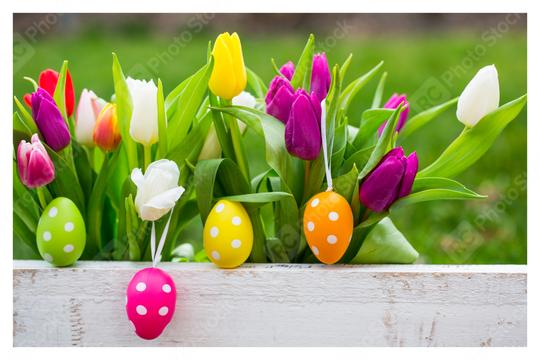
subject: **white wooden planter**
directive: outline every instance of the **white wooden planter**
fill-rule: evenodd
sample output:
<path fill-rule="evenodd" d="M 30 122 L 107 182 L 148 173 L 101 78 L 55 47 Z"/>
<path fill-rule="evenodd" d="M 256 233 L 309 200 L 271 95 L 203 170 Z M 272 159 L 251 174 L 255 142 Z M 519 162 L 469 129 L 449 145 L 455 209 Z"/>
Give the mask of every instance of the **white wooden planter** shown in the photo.
<path fill-rule="evenodd" d="M 178 292 L 176 312 L 172 322 L 160 337 L 153 341 L 140 340 L 131 330 L 124 309 L 126 287 L 135 271 L 150 264 L 122 262 L 80 262 L 72 268 L 54 268 L 42 261 L 14 261 L 14 346 L 301 346 L 526 346 L 527 266 L 504 265 L 490 266 L 438 266 L 420 265 L 340 266 L 264 264 L 246 265 L 234 270 L 221 270 L 210 264 L 161 264 L 175 280 Z"/>

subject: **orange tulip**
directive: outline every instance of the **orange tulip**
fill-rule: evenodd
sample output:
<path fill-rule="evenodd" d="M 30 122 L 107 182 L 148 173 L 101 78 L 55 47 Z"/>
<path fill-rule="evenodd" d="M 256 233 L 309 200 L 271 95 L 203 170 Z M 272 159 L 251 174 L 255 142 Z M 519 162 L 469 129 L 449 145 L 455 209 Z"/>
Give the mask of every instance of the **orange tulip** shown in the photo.
<path fill-rule="evenodd" d="M 105 151 L 112 151 L 116 149 L 120 143 L 121 137 L 117 119 L 116 106 L 117 105 L 108 103 L 102 110 L 98 116 L 94 129 L 93 136 L 94 143 L 101 149 Z"/>

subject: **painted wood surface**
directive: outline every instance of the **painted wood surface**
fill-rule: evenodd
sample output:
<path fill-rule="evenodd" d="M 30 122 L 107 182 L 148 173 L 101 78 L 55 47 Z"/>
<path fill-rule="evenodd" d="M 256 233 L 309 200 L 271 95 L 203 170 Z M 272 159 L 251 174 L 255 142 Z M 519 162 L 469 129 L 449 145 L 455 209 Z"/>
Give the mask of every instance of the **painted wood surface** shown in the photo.
<path fill-rule="evenodd" d="M 236 270 L 219 270 L 211 264 L 161 264 L 162 268 L 170 273 L 176 283 L 178 293 L 175 317 L 159 339 L 151 341 L 140 340 L 133 332 L 125 314 L 125 289 L 135 271 L 151 264 L 123 262 L 79 262 L 74 268 L 54 268 L 42 261 L 14 261 L 14 346 L 422 346 L 526 346 L 527 266 L 502 265 L 486 266 L 393 265 L 343 266 L 272 264 L 245 265 Z"/>

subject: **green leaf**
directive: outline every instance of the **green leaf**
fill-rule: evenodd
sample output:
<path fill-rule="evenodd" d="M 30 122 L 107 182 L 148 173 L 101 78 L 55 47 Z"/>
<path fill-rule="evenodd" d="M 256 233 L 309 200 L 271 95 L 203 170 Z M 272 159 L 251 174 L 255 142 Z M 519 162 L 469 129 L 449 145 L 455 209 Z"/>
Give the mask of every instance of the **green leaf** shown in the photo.
<path fill-rule="evenodd" d="M 474 127 L 465 129 L 446 149 L 435 162 L 418 173 L 418 177 L 449 177 L 457 175 L 468 168 L 484 155 L 507 125 L 521 112 L 527 100 L 527 94 L 508 103 L 482 118 Z"/>
<path fill-rule="evenodd" d="M 247 203 L 265 204 L 271 202 L 279 201 L 285 198 L 293 198 L 292 194 L 285 192 L 279 192 L 264 192 L 248 194 L 237 195 L 221 197 L 220 199 L 238 202 Z"/>
<path fill-rule="evenodd" d="M 167 118 L 171 118 L 177 108 L 178 98 L 185 88 L 190 82 L 195 75 L 194 74 L 184 80 L 178 85 L 169 93 L 165 99 L 165 108 L 167 112 Z"/>
<path fill-rule="evenodd" d="M 454 180 L 445 178 L 440 178 L 431 177 L 427 178 L 417 178 L 413 187 L 412 193 L 407 196 L 400 199 L 392 205 L 391 210 L 404 206 L 422 202 L 440 200 L 459 200 L 482 199 L 488 198 L 486 196 L 480 195 Z"/>
<path fill-rule="evenodd" d="M 351 264 L 412 264 L 418 257 L 418 253 L 411 245 L 399 230 L 395 227 L 390 218 L 385 218 L 378 223 L 369 233 L 363 242 L 356 256 L 351 260 Z"/>
<path fill-rule="evenodd" d="M 357 149 L 361 149 L 369 145 L 369 140 L 373 139 L 379 127 L 391 116 L 394 111 L 393 109 L 370 109 L 363 112 L 358 132 L 352 143 Z"/>
<path fill-rule="evenodd" d="M 394 110 L 383 131 L 369 159 L 366 164 L 362 169 L 359 175 L 359 180 L 363 179 L 371 170 L 373 170 L 382 158 L 390 149 L 395 131 L 399 114 L 402 108 L 400 104 L 400 106 Z"/>
<path fill-rule="evenodd" d="M 26 109 L 16 96 L 14 96 L 14 100 L 17 107 L 17 109 L 20 113 L 22 117 L 21 116 L 21 120 L 28 129 L 30 130 L 31 134 L 38 133 L 38 130 L 36 125 L 31 115 Z"/>
<path fill-rule="evenodd" d="M 352 82 L 344 89 L 339 98 L 340 102 L 339 108 L 347 110 L 353 98 L 377 73 L 381 69 L 384 62 L 382 61 L 365 74 L 361 76 Z"/>
<path fill-rule="evenodd" d="M 364 168 L 374 150 L 375 146 L 370 147 L 359 150 L 354 153 L 348 158 L 345 160 L 340 170 L 342 174 L 347 172 L 351 170 L 354 165 L 358 169 Z"/>
<path fill-rule="evenodd" d="M 355 164 L 353 162 L 352 168 L 349 172 L 334 179 L 333 184 L 334 191 L 341 195 L 350 203 L 352 199 L 357 181 L 358 176 L 359 172 Z"/>
<path fill-rule="evenodd" d="M 162 79 L 158 79 L 157 103 L 158 121 L 158 139 L 159 137 L 158 146 L 158 159 L 165 157 L 168 152 L 167 133 L 167 121 L 165 108 L 164 101 L 163 86 L 161 80 Z"/>
<path fill-rule="evenodd" d="M 309 38 L 301 55 L 299 59 L 296 64 L 295 72 L 291 80 L 291 84 L 294 89 L 301 87 L 308 91 L 310 87 L 311 76 L 314 51 L 315 44 L 314 43 L 315 38 L 313 34 L 310 34 Z"/>
<path fill-rule="evenodd" d="M 343 162 L 344 157 L 346 152 L 346 148 L 348 143 L 348 126 L 346 120 L 344 123 L 336 127 L 334 137 L 334 142 L 331 157 L 331 168 L 333 173 L 337 173 Z"/>
<path fill-rule="evenodd" d="M 180 144 L 168 152 L 167 158 L 176 162 L 180 166 L 187 163 L 194 163 L 197 159 L 201 151 L 203 146 L 212 121 L 212 113 L 208 110 L 201 120 L 193 126 L 191 130 Z"/>
<path fill-rule="evenodd" d="M 176 111 L 169 121 L 167 131 L 175 136 L 168 137 L 169 148 L 173 148 L 183 141 L 198 111 L 200 106 L 204 99 L 208 88 L 208 83 L 213 67 L 213 57 L 210 62 L 205 65 L 194 75 L 178 97 L 177 102 Z"/>
<path fill-rule="evenodd" d="M 458 98 L 457 97 L 453 99 L 441 104 L 437 105 L 418 114 L 408 120 L 403 128 L 400 132 L 400 139 L 403 140 L 414 132 L 434 119 L 443 113 L 451 107 L 457 102 Z"/>
<path fill-rule="evenodd" d="M 129 133 L 130 124 L 132 112 L 132 106 L 130 93 L 120 64 L 117 56 L 114 52 L 112 53 L 113 59 L 112 72 L 114 85 L 116 109 L 120 129 L 122 138 L 121 145 L 125 152 L 126 152 L 129 169 L 138 168 L 138 157 L 136 144 L 132 139 Z"/>
<path fill-rule="evenodd" d="M 351 52 L 340 68 L 340 74 L 339 72 L 340 79 L 344 79 L 347 73 L 349 67 L 352 61 L 353 55 Z"/>
<path fill-rule="evenodd" d="M 252 88 L 255 93 L 255 97 L 257 98 L 264 99 L 268 90 L 264 82 L 263 81 L 255 72 L 248 68 L 246 68 L 247 74 L 247 81 L 249 85 Z"/>
<path fill-rule="evenodd" d="M 387 72 L 384 72 L 381 77 L 378 83 L 374 96 L 371 108 L 378 108 L 381 106 L 382 98 L 384 92 L 384 88 L 387 76 Z"/>
<path fill-rule="evenodd" d="M 65 97 L 65 90 L 67 74 L 68 65 L 68 61 L 64 59 L 61 69 L 59 73 L 58 79 L 53 98 L 64 119 L 64 120 L 69 127 L 72 134 L 74 130 L 71 123 L 68 119 L 66 108 Z"/>
<path fill-rule="evenodd" d="M 128 256 L 129 260 L 134 261 L 139 261 L 141 258 L 141 253 L 138 241 L 136 237 L 138 229 L 140 224 L 133 200 L 132 194 L 125 198 L 125 205 L 126 227 L 126 234 L 128 241 Z"/>
<path fill-rule="evenodd" d="M 32 135 L 31 131 L 27 126 L 18 113 L 19 112 L 14 112 L 13 115 L 13 130 L 23 134 L 26 139 L 30 138 Z M 19 138 L 18 141 L 14 142 L 14 144 L 19 144 L 17 143 L 21 140 Z"/>

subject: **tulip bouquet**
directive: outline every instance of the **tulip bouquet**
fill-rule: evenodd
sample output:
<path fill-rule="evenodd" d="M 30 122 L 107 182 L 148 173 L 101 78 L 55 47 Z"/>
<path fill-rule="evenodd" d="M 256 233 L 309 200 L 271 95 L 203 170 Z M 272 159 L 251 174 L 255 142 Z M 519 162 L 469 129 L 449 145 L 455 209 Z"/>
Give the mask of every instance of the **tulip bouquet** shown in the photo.
<path fill-rule="evenodd" d="M 383 103 L 386 77 L 381 62 L 346 85 L 343 80 L 350 69 L 352 54 L 342 64 L 330 67 L 325 53 L 316 53 L 314 36 L 310 36 L 296 63 L 289 61 L 279 68 L 272 59 L 276 75 L 269 83 L 245 66 L 239 35 L 223 33 L 209 46 L 205 64 L 166 95 L 162 83 L 125 77 L 117 56 L 113 54 L 112 77 L 115 92 L 107 100 L 84 88 L 77 102 L 66 60 L 59 71 L 45 70 L 37 81 L 27 78 L 35 89 L 21 101 L 15 96 L 14 129 L 15 153 L 14 166 L 14 236 L 54 264 L 70 264 L 61 254 L 75 254 L 74 245 L 61 232 L 75 233 L 65 220 L 74 212 L 79 212 L 84 222 L 82 259 L 133 260 L 171 260 L 175 255 L 189 261 L 212 261 L 221 267 L 235 267 L 245 262 L 413 263 L 419 254 L 390 220 L 395 209 L 422 202 L 441 200 L 472 200 L 485 198 L 452 178 L 478 161 L 526 104 L 526 95 L 499 106 L 499 78 L 495 66 L 483 67 L 458 97 L 410 116 L 407 96 L 396 93 Z M 456 117 L 465 127 L 434 162 L 421 169 L 414 149 L 403 150 L 401 141 L 457 104 Z M 203 249 L 197 252 L 180 237 L 185 226 L 200 215 L 204 228 L 198 242 Z M 359 95 L 373 99 L 371 107 L 364 110 L 359 121 L 350 121 L 350 107 Z M 264 158 L 252 158 L 248 132 L 264 150 Z M 374 95 L 362 92 L 367 82 L 379 80 Z M 56 198 L 66 198 L 73 206 L 53 205 Z M 58 251 L 51 246 L 58 237 L 62 240 Z M 156 233 L 163 234 L 156 244 Z"/>

